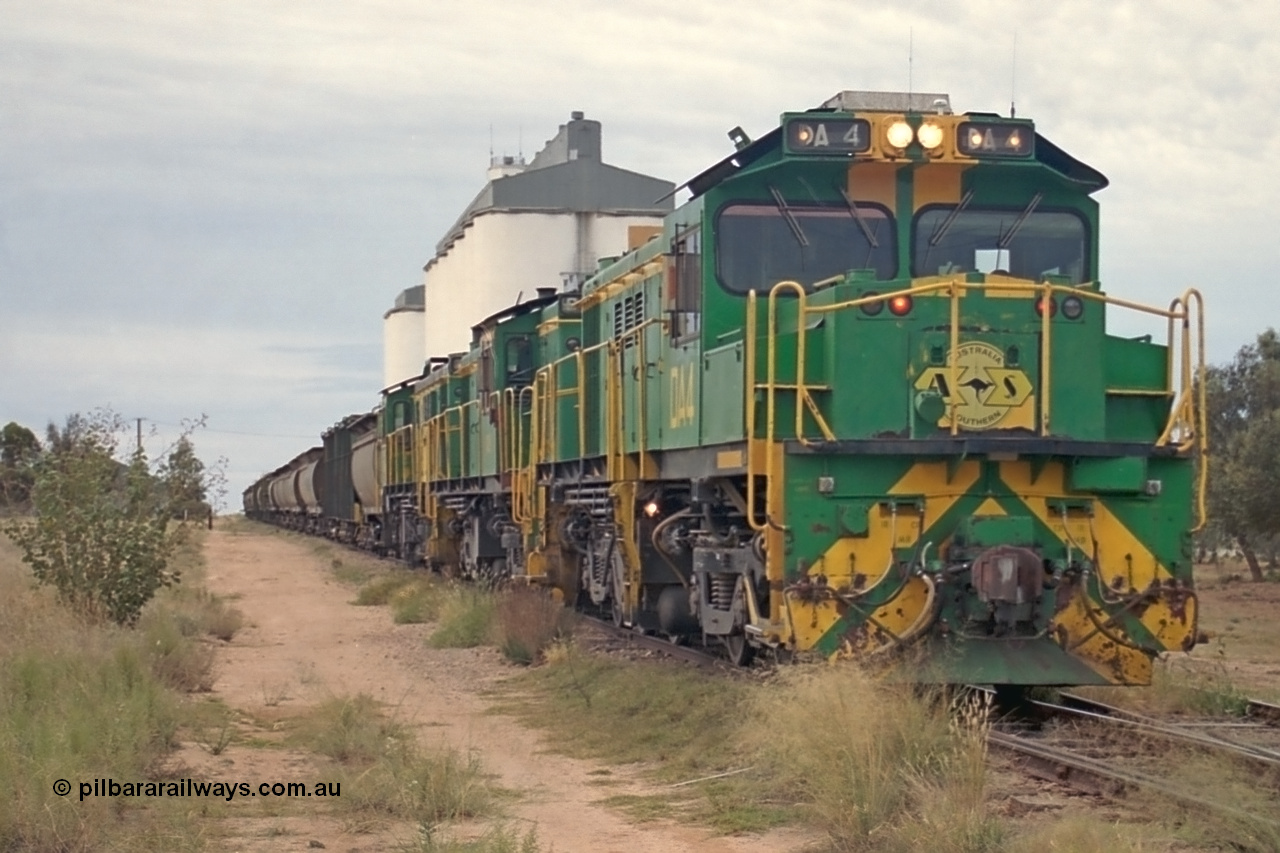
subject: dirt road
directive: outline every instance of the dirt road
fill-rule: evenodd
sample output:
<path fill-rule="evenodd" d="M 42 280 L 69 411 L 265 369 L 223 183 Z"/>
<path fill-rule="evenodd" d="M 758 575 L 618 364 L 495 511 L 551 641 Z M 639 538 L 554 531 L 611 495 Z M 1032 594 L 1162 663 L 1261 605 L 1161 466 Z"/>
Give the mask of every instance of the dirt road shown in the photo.
<path fill-rule="evenodd" d="M 333 578 L 327 562 L 308 541 L 240 524 L 212 531 L 206 543 L 207 586 L 220 595 L 233 597 L 247 624 L 219 653 L 214 695 L 236 710 L 260 721 L 295 715 L 328 698 L 366 693 L 394 708 L 397 719 L 416 726 L 424 748 L 441 744 L 475 752 L 501 785 L 522 794 L 508 809 L 507 825 L 518 830 L 535 827 L 543 849 L 566 853 L 679 853 L 776 853 L 797 847 L 804 840 L 796 832 L 776 831 L 765 836 L 717 837 L 704 829 L 667 823 L 636 825 L 597 802 L 606 796 L 646 791 L 625 769 L 613 768 L 616 784 L 602 789 L 597 764 L 544 753 L 538 734 L 505 717 L 486 714 L 485 688 L 513 673 L 493 649 L 429 649 L 424 643 L 428 626 L 394 624 L 386 607 L 352 607 L 353 590 Z M 304 849 L 315 841 L 331 850 L 383 850 L 410 839 L 416 828 L 408 825 L 357 826 L 321 814 L 304 817 L 275 816 L 248 808 L 223 822 L 234 851 Z M 301 751 L 234 745 L 217 757 L 189 748 L 182 758 L 198 769 L 252 781 L 303 778 L 318 767 L 313 757 Z"/>

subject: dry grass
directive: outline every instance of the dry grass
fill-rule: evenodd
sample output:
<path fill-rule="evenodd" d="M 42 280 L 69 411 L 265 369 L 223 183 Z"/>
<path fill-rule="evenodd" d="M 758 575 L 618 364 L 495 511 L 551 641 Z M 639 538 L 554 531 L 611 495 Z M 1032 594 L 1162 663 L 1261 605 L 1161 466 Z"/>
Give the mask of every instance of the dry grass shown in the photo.
<path fill-rule="evenodd" d="M 1011 841 L 1006 848 L 1009 853 L 1133 853 L 1154 853 L 1170 850 L 1171 840 L 1160 833 L 1153 833 L 1150 827 L 1141 827 L 1110 822 L 1088 815 L 1069 814 L 1049 823 L 1031 826 Z"/>
<path fill-rule="evenodd" d="M 157 798 L 143 807 L 122 809 L 109 797 L 78 800 L 78 780 L 102 777 L 121 779 L 157 779 L 180 721 L 179 702 L 157 677 L 144 633 L 84 621 L 58 603 L 49 589 L 38 589 L 8 540 L 0 536 L 0 732 L 0 851 L 200 850 L 205 840 L 190 802 Z M 54 796 L 50 785 L 61 777 L 74 783 L 70 797 Z"/>
<path fill-rule="evenodd" d="M 1249 694 L 1236 684 L 1224 660 L 1219 656 L 1196 661 L 1180 655 L 1157 661 L 1153 671 L 1151 685 L 1127 687 L 1074 687 L 1071 692 L 1124 708 L 1152 715 L 1239 716 L 1245 714 Z"/>
<path fill-rule="evenodd" d="M 413 624 L 433 621 L 439 618 L 446 595 L 441 584 L 433 579 L 418 578 L 398 588 L 388 602 L 391 606 L 394 622 L 398 624 Z"/>
<path fill-rule="evenodd" d="M 785 674 L 771 689 L 754 695 L 752 720 L 746 734 L 783 788 L 800 792 L 808 812 L 840 851 L 906 851 L 930 849 L 972 853 L 1001 850 L 1008 829 L 985 810 L 985 712 L 974 704 L 955 717 L 941 695 L 913 691 L 911 687 L 879 684 L 851 666 L 800 669 Z"/>
<path fill-rule="evenodd" d="M 370 579 L 359 590 L 353 603 L 358 606 L 380 606 L 387 605 L 396 593 L 413 582 L 413 577 L 405 572 L 393 572 L 388 574 Z"/>
<path fill-rule="evenodd" d="M 457 839 L 433 826 L 423 825 L 415 843 L 406 849 L 414 853 L 541 853 L 535 828 L 522 833 L 506 826 L 495 826 L 479 838 L 468 840 Z"/>
<path fill-rule="evenodd" d="M 495 638 L 499 649 L 506 658 L 514 662 L 526 665 L 536 663 L 553 643 L 566 640 L 573 635 L 573 614 L 544 590 L 524 585 L 509 587 L 499 595 L 496 608 Z"/>
<path fill-rule="evenodd" d="M 322 704 L 300 721 L 292 740 L 334 760 L 342 798 L 333 802 L 342 812 L 367 816 L 409 819 L 431 826 L 447 820 L 473 817 L 490 812 L 498 792 L 487 783 L 475 756 L 444 749 L 429 754 L 418 749 L 412 730 L 384 714 L 378 703 L 366 694 L 354 697 L 336 698 Z"/>
<path fill-rule="evenodd" d="M 1280 776 L 1274 772 L 1260 772 L 1256 764 L 1214 753 L 1199 753 L 1182 750 L 1170 763 L 1165 783 L 1211 806 L 1191 805 L 1169 797 L 1141 791 L 1134 798 L 1144 813 L 1167 828 L 1167 832 L 1183 841 L 1200 847 L 1233 850 L 1245 853 L 1273 853 L 1280 850 L 1280 803 L 1275 795 L 1280 785 Z"/>

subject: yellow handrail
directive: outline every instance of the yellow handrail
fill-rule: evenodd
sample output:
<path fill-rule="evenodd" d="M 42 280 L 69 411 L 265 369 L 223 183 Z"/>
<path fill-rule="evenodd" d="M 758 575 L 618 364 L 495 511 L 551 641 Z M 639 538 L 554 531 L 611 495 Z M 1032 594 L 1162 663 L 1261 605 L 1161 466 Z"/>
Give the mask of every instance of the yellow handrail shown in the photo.
<path fill-rule="evenodd" d="M 757 292 L 753 290 L 748 293 L 744 334 L 745 338 L 745 361 L 746 381 L 744 385 L 746 398 L 745 403 L 746 469 L 746 494 L 744 499 L 746 506 L 746 517 L 753 530 L 762 531 L 767 528 L 767 522 L 757 521 L 755 509 L 755 480 L 759 475 L 756 469 L 756 452 L 755 423 L 756 393 L 758 389 L 756 361 L 756 346 L 758 323 Z"/>
<path fill-rule="evenodd" d="M 747 519 L 754 530 L 765 530 L 772 522 L 766 505 L 766 519 L 760 522 L 755 513 L 756 476 L 772 477 L 773 461 L 765 461 L 766 472 L 759 471 L 760 440 L 755 438 L 756 392 L 765 391 L 765 453 L 777 439 L 776 420 L 777 392 L 784 389 L 796 392 L 795 439 L 809 444 L 803 430 L 803 406 L 808 407 L 827 441 L 835 439 L 809 392 L 819 386 L 806 384 L 805 371 L 807 317 L 879 303 L 887 303 L 900 296 L 943 295 L 950 300 L 949 355 L 947 365 L 951 389 L 958 387 L 959 369 L 957 355 L 960 344 L 960 299 L 968 289 L 1026 293 L 1032 298 L 1041 300 L 1040 371 L 1040 414 L 1038 433 L 1051 435 L 1052 333 L 1050 300 L 1058 293 L 1168 318 L 1166 393 L 1176 396 L 1166 424 L 1156 444 L 1163 447 L 1176 440 L 1178 451 L 1196 450 L 1202 457 L 1197 492 L 1199 530 L 1205 522 L 1204 497 L 1207 454 L 1207 416 L 1205 400 L 1204 304 L 1200 292 L 1190 288 L 1166 310 L 1071 285 L 1009 281 L 971 282 L 953 278 L 823 305 L 810 305 L 805 287 L 794 281 L 780 281 L 768 291 L 765 382 L 757 381 L 758 297 L 754 290 L 747 295 L 745 331 L 746 342 L 745 367 L 748 382 L 744 383 L 747 451 Z M 777 382 L 777 295 L 791 291 L 797 299 L 797 365 L 794 385 Z M 958 406 L 950 405 L 950 434 L 959 434 Z M 1196 335 L 1192 340 L 1191 317 L 1195 313 Z M 1175 322 L 1181 321 L 1182 333 L 1175 336 Z M 1175 362 L 1182 368 L 1175 381 Z"/>

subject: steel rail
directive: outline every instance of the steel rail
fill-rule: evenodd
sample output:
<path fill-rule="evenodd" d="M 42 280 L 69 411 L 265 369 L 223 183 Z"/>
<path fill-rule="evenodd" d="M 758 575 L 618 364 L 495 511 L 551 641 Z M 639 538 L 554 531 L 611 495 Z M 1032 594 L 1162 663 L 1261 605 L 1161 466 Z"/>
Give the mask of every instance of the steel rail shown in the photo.
<path fill-rule="evenodd" d="M 1280 822 L 1256 815 L 1182 791 L 1144 774 L 1118 769 L 1101 761 L 1076 753 L 1038 743 L 1031 739 L 1000 731 L 989 731 L 987 737 L 988 745 L 1026 756 L 1090 776 L 1150 790 L 1191 805 L 1226 815 L 1249 824 L 1262 825 L 1280 829 Z M 1067 781 L 1070 777 L 1058 775 L 1059 780 Z"/>
<path fill-rule="evenodd" d="M 1257 719 L 1269 726 L 1280 726 L 1280 704 L 1249 698 L 1246 702 L 1246 716 Z"/>
<path fill-rule="evenodd" d="M 632 645 L 642 647 L 707 669 L 730 669 L 731 665 L 727 660 L 705 651 L 690 647 L 677 645 L 664 639 L 644 634 L 634 629 L 615 625 L 610 621 L 580 613 L 579 617 L 585 622 L 611 636 L 628 641 Z"/>
<path fill-rule="evenodd" d="M 1061 705 L 1038 701 L 1030 702 L 1032 706 L 1054 715 L 1076 717 L 1106 722 L 1136 731 L 1182 741 L 1215 750 L 1231 753 L 1269 765 L 1280 766 L 1280 751 L 1240 743 L 1221 737 L 1180 727 L 1137 713 L 1066 693 L 1063 698 L 1069 703 Z"/>

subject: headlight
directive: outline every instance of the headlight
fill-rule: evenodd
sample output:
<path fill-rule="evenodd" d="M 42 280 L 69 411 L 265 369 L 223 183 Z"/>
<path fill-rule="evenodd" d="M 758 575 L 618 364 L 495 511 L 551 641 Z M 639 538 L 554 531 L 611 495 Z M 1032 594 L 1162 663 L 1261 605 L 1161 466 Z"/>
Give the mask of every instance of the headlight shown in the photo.
<path fill-rule="evenodd" d="M 1082 298 L 1072 295 L 1063 299 L 1061 307 L 1063 315 L 1066 319 L 1073 320 L 1079 319 L 1082 315 L 1084 310 L 1084 304 Z"/>
<path fill-rule="evenodd" d="M 886 132 L 886 139 L 890 146 L 900 149 L 905 149 L 912 141 L 914 137 L 914 133 L 909 124 L 902 120 L 898 120 L 889 125 Z"/>
<path fill-rule="evenodd" d="M 924 149 L 931 151 L 935 149 L 941 145 L 944 137 L 944 131 L 940 126 L 932 122 L 925 122 L 920 126 L 916 132 L 916 137 Z"/>

